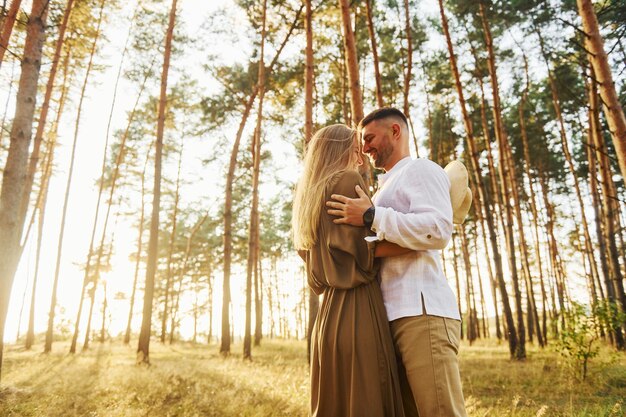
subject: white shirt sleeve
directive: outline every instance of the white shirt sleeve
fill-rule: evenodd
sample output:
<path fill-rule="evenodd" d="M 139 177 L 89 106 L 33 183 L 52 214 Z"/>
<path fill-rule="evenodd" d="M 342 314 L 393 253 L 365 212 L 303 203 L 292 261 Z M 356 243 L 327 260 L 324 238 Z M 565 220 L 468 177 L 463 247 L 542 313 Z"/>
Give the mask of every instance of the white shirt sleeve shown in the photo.
<path fill-rule="evenodd" d="M 407 201 L 408 212 L 401 212 L 389 207 L 376 206 L 372 228 L 381 240 L 386 240 L 406 248 L 417 250 L 437 250 L 445 248 L 449 241 L 453 230 L 451 201 L 449 192 L 450 184 L 448 177 L 444 170 L 434 162 L 426 160 L 415 160 L 403 171 L 398 179 L 396 197 Z"/>

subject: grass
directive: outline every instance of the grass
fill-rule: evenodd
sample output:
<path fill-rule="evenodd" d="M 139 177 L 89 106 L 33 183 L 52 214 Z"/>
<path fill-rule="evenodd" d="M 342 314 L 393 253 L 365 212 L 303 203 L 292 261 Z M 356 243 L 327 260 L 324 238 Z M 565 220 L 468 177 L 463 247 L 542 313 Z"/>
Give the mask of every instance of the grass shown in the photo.
<path fill-rule="evenodd" d="M 180 344 L 162 346 L 158 343 L 151 343 L 151 367 L 134 365 L 135 345 L 126 348 L 117 343 L 94 344 L 91 350 L 73 356 L 66 354 L 68 347 L 58 342 L 52 354 L 43 355 L 39 346 L 28 352 L 15 345 L 6 349 L 0 400 L 0 416 L 246 416 L 307 416 L 309 387 L 305 343 L 300 341 L 264 340 L 261 347 L 253 350 L 253 362 L 241 361 L 241 345 L 235 343 L 231 357 L 221 358 L 216 346 Z M 471 417 L 484 416 L 624 416 L 626 409 L 626 358 L 622 353 L 619 357 L 607 350 L 591 363 L 590 375 L 586 381 L 575 381 L 553 351 L 529 347 L 529 358 L 524 362 L 510 362 L 506 345 L 483 341 L 461 349 L 461 369 L 468 412 Z"/>

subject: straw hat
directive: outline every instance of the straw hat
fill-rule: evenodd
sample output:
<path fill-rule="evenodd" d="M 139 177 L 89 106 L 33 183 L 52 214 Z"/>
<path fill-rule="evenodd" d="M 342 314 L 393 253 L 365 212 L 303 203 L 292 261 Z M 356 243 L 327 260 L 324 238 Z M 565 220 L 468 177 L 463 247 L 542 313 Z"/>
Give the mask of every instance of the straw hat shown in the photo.
<path fill-rule="evenodd" d="M 453 224 L 462 224 L 466 218 L 472 202 L 472 195 L 471 191 L 468 187 L 468 173 L 466 167 L 460 162 L 455 160 L 451 162 L 444 168 L 449 178 L 451 185 L 450 192 L 453 214 Z"/>

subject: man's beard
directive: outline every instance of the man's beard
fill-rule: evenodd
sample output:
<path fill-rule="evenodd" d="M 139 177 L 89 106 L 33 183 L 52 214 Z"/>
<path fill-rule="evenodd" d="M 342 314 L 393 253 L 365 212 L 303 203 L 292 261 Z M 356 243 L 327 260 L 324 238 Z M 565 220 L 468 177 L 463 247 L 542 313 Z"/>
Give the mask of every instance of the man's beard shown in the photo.
<path fill-rule="evenodd" d="M 376 154 L 375 158 L 371 158 L 375 168 L 383 169 L 387 162 L 393 151 L 389 139 L 386 135 L 381 142 L 380 146 L 376 148 Z"/>

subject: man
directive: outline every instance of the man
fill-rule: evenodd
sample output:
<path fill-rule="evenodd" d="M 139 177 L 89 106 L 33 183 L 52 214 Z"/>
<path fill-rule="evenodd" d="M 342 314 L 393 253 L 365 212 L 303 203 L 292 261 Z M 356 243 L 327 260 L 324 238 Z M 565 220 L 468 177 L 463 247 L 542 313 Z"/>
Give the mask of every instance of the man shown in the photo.
<path fill-rule="evenodd" d="M 331 195 L 332 201 L 327 202 L 328 213 L 339 217 L 334 222 L 369 227 L 376 233 L 379 240 L 386 240 L 412 250 L 406 254 L 382 259 L 380 273 L 382 291 L 398 359 L 405 412 L 408 416 L 431 417 L 466 416 L 457 357 L 461 323 L 456 299 L 443 274 L 440 262 L 440 252 L 450 240 L 453 227 L 449 180 L 444 170 L 432 161 L 425 159 L 411 159 L 409 149 L 409 132 L 406 116 L 396 108 L 381 108 L 367 115 L 360 123 L 364 153 L 368 154 L 375 167 L 384 169 L 385 173 L 379 177 L 379 189 L 373 198 L 374 206 L 363 190 L 357 187 L 358 198 L 352 199 L 339 195 Z"/>

